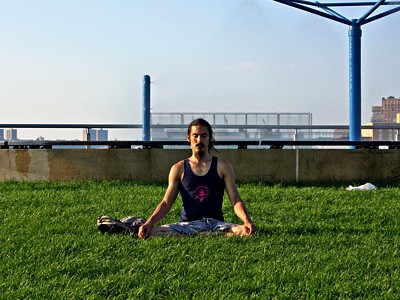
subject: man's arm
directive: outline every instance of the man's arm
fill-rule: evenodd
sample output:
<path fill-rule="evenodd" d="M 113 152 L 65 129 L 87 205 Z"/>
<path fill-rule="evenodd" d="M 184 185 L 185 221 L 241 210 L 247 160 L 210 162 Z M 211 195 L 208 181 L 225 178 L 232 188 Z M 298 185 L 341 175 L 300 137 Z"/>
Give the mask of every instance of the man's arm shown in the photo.
<path fill-rule="evenodd" d="M 250 234 L 256 232 L 257 229 L 250 217 L 243 201 L 240 196 L 235 183 L 235 178 L 233 169 L 231 164 L 223 159 L 219 159 L 218 170 L 220 174 L 224 181 L 227 194 L 230 201 L 233 207 L 235 214 L 243 221 L 246 233 Z"/>
<path fill-rule="evenodd" d="M 163 199 L 156 208 L 152 215 L 149 218 L 139 229 L 138 236 L 143 239 L 149 237 L 154 225 L 158 223 L 166 217 L 176 199 L 179 192 L 179 184 L 183 170 L 183 166 L 182 162 L 178 162 L 171 168 L 168 179 L 168 187 L 166 191 Z"/>

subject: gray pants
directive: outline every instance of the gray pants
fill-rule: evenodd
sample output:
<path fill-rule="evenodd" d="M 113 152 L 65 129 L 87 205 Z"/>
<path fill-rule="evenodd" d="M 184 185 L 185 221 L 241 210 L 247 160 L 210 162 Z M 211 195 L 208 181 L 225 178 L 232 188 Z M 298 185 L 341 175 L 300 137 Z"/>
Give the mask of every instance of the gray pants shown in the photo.
<path fill-rule="evenodd" d="M 224 222 L 211 218 L 204 218 L 199 220 L 184 222 L 179 222 L 171 224 L 164 225 L 160 226 L 170 228 L 179 233 L 188 235 L 195 234 L 199 232 L 223 232 L 228 230 L 233 227 L 237 226 L 237 224 L 230 223 Z"/>

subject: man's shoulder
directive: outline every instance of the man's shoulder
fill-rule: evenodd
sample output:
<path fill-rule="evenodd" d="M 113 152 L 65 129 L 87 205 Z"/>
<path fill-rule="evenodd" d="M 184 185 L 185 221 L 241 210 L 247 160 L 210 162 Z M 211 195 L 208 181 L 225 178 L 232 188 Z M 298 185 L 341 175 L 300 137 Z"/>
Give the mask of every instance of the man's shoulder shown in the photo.
<path fill-rule="evenodd" d="M 227 160 L 223 158 L 219 157 L 217 157 L 218 161 L 218 165 L 225 166 L 231 165 L 229 164 L 231 163 Z"/>
<path fill-rule="evenodd" d="M 222 178 L 226 175 L 229 174 L 231 174 L 233 170 L 231 163 L 228 160 L 218 157 L 218 161 L 217 168 L 218 172 Z"/>
<path fill-rule="evenodd" d="M 183 172 L 184 168 L 184 160 L 180 160 L 182 161 L 179 161 L 172 165 L 171 170 L 173 170 L 179 172 Z"/>
<path fill-rule="evenodd" d="M 184 160 L 182 160 L 172 165 L 172 166 L 170 170 L 169 177 L 170 182 L 177 182 L 181 179 L 184 172 Z"/>
<path fill-rule="evenodd" d="M 173 167 L 176 167 L 174 166 L 178 167 L 182 167 L 184 164 L 184 160 L 181 160 L 173 164 Z"/>

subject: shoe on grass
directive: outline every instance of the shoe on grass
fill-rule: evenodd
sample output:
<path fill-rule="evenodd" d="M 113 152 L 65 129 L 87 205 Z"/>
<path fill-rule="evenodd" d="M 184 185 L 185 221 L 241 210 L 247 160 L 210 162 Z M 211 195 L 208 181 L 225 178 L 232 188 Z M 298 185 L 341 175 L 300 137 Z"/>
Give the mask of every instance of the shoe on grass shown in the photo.
<path fill-rule="evenodd" d="M 131 234 L 137 234 L 140 227 L 141 226 L 147 221 L 146 219 L 141 217 L 128 216 L 118 220 L 122 223 L 130 227 L 131 229 L 130 235 Z"/>
<path fill-rule="evenodd" d="M 109 216 L 106 215 L 98 218 L 96 224 L 99 231 L 103 233 L 114 234 L 137 234 L 140 226 L 146 222 L 146 219 L 138 217 L 134 217 L 130 216 L 122 218 L 121 220 L 117 220 Z"/>

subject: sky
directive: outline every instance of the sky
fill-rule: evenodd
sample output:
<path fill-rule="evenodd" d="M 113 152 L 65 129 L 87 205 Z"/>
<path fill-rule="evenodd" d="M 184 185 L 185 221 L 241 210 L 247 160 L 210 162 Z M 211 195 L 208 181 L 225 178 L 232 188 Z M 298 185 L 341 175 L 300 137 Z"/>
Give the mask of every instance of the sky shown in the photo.
<path fill-rule="evenodd" d="M 0 123 L 96 124 L 140 124 L 142 120 L 142 84 L 144 75 L 151 75 L 151 111 L 155 113 L 168 112 L 299 112 L 313 113 L 313 125 L 347 125 L 349 121 L 348 111 L 349 101 L 348 26 L 269 0 L 3 0 L 0 5 Z M 381 104 L 381 98 L 391 96 L 400 97 L 400 12 L 393 14 L 362 26 L 362 123 L 370 122 L 371 106 Z M 368 7 L 337 9 L 348 19 L 362 17 Z M 68 133 L 72 136 L 81 138 L 82 133 Z M 53 138 L 51 131 L 46 138 Z"/>

